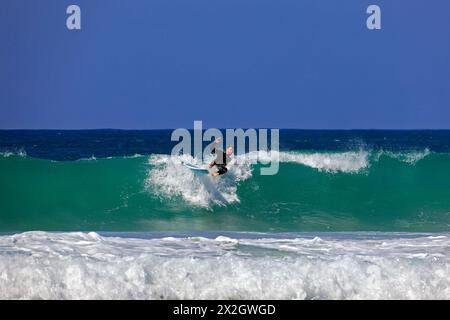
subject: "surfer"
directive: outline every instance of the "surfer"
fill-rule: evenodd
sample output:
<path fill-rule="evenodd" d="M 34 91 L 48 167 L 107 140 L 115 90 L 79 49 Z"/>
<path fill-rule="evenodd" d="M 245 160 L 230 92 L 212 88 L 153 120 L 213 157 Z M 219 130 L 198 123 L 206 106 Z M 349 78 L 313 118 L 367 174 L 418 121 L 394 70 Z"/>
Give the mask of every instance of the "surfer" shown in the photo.
<path fill-rule="evenodd" d="M 209 169 L 216 165 L 217 171 L 210 174 L 215 177 L 225 174 L 228 170 L 226 166 L 231 160 L 231 157 L 230 157 L 233 153 L 233 147 L 229 146 L 226 148 L 226 152 L 215 147 L 212 149 L 211 153 L 216 155 L 216 157 L 214 161 L 212 161 L 209 165 Z M 219 144 L 220 143 L 220 139 L 216 139 L 214 143 Z"/>

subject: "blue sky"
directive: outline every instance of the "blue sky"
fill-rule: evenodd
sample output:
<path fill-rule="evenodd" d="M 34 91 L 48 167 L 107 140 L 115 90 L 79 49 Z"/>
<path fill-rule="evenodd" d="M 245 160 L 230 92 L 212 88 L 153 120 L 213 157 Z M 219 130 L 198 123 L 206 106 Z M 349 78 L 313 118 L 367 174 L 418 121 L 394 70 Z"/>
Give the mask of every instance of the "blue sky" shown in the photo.
<path fill-rule="evenodd" d="M 85 0 L 3 0 L 0 5 L 0 128 L 52 128 L 69 129 L 92 128 L 135 128 L 139 129 L 192 127 L 194 120 L 203 120 L 205 127 L 250 127 L 346 129 L 357 128 L 450 128 L 450 0 L 375 1 L 337 0 Z M 82 31 L 69 31 L 66 27 L 66 9 L 69 4 L 78 4 L 82 11 Z M 366 27 L 366 9 L 370 3 L 380 5 L 382 12 L 382 30 L 369 31 Z"/>

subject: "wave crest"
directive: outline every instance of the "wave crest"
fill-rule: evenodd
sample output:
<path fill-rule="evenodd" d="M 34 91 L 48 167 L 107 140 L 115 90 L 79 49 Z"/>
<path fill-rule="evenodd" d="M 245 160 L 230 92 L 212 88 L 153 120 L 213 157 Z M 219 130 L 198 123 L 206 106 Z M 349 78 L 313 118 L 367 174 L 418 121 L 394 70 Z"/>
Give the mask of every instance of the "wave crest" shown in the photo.
<path fill-rule="evenodd" d="M 6 158 L 14 156 L 21 157 L 26 157 L 27 155 L 26 151 L 22 149 L 17 149 L 19 150 L 12 150 L 14 151 L 6 150 L 0 151 L 0 156 Z"/>
<path fill-rule="evenodd" d="M 237 193 L 237 183 L 251 176 L 250 169 L 246 170 L 242 167 L 231 167 L 228 174 L 219 179 L 203 174 L 199 175 L 182 165 L 182 161 L 196 164 L 196 160 L 191 157 L 186 155 L 180 156 L 158 155 L 154 155 L 148 160 L 152 167 L 149 169 L 145 187 L 161 198 L 173 198 L 180 197 L 188 203 L 194 205 L 201 207 L 209 208 L 211 204 L 224 205 L 235 202 L 240 202 Z"/>
<path fill-rule="evenodd" d="M 240 201 L 237 192 L 238 183 L 252 177 L 254 165 L 259 161 L 263 163 L 270 161 L 279 161 L 283 163 L 298 163 L 322 171 L 334 173 L 340 172 L 347 173 L 353 173 L 361 171 L 369 165 L 368 153 L 364 151 L 356 152 L 332 153 L 310 153 L 265 152 L 259 151 L 236 156 L 234 161 L 230 164 L 228 173 L 220 178 L 215 178 L 208 175 L 196 174 L 181 164 L 185 162 L 199 164 L 197 160 L 188 155 L 171 156 L 167 155 L 152 155 L 149 159 L 150 168 L 146 180 L 146 188 L 161 198 L 170 199 L 181 198 L 187 203 L 201 207 L 209 208 L 213 204 L 224 205 Z"/>
<path fill-rule="evenodd" d="M 323 171 L 335 173 L 339 172 L 348 173 L 354 173 L 359 172 L 369 166 L 369 152 L 361 150 L 357 152 L 327 153 L 280 153 L 280 158 L 281 162 L 293 162 L 305 165 L 306 166 Z"/>
<path fill-rule="evenodd" d="M 420 161 L 424 159 L 431 154 L 431 151 L 427 148 L 423 150 L 404 152 L 400 152 L 384 151 L 384 150 L 376 152 L 375 159 L 378 161 L 382 156 L 386 156 L 408 164 L 415 164 Z"/>
<path fill-rule="evenodd" d="M 448 235 L 443 235 L 439 238 L 425 236 L 376 236 L 372 234 L 345 238 L 331 235 L 313 239 L 301 236 L 294 238 L 236 238 L 218 237 L 214 239 L 201 237 L 189 238 L 172 237 L 145 239 L 117 237 L 103 237 L 94 233 L 58 233 L 32 232 L 8 236 L 0 236 L 0 299 L 7 299 L 448 299 L 450 295 L 450 263 L 448 251 L 449 241 Z"/>

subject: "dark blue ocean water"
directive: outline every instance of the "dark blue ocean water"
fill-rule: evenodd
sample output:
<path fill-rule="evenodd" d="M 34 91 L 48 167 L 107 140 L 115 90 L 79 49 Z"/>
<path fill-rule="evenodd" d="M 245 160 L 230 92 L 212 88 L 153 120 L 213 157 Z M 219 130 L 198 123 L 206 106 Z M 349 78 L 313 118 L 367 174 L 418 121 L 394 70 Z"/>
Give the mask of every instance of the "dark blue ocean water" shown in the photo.
<path fill-rule="evenodd" d="M 171 150 L 176 143 L 169 140 L 173 130 L 24 130 L 0 130 L 0 152 L 23 152 L 32 157 L 56 160 L 73 160 L 92 157 L 101 158 L 106 157 L 127 156 L 137 154 L 170 154 Z M 450 153 L 450 130 L 426 130 L 404 131 L 372 130 L 292 130 L 286 129 L 280 131 L 280 151 L 287 151 L 299 150 L 324 151 L 373 150 L 396 151 L 418 151 L 426 149 L 432 152 Z"/>

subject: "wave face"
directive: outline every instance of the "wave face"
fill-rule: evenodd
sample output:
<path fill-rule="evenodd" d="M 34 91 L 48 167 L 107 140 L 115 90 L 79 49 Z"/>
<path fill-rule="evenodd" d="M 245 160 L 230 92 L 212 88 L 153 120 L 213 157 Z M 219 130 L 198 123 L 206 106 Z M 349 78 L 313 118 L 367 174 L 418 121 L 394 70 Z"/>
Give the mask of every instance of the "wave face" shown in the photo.
<path fill-rule="evenodd" d="M 145 238 L 131 238 L 120 236 L 101 236 L 96 233 L 57 233 L 32 232 L 20 234 L 0 236 L 0 299 L 450 299 L 450 262 L 448 252 L 450 240 L 448 235 L 433 236 L 429 235 L 343 234 L 323 234 L 314 237 L 302 234 L 278 235 L 240 234 L 182 237 L 174 235 Z"/>
<path fill-rule="evenodd" d="M 138 155 L 125 157 L 95 158 L 73 161 L 58 161 L 32 158 L 24 153 L 4 153 L 0 158 L 0 231 L 52 230 L 59 231 L 82 230 L 138 231 L 180 230 L 282 231 L 406 231 L 415 232 L 448 231 L 450 224 L 450 154 L 431 151 L 426 148 L 420 151 L 397 151 L 367 150 L 363 149 L 355 151 L 332 152 L 326 151 L 291 151 L 278 153 L 281 162 L 278 174 L 271 176 L 260 176 L 259 171 L 262 165 L 256 162 L 256 155 L 249 154 L 231 167 L 228 174 L 220 178 L 196 175 L 181 165 L 181 158 L 162 154 Z M 275 154 L 265 154 L 271 158 Z"/>

